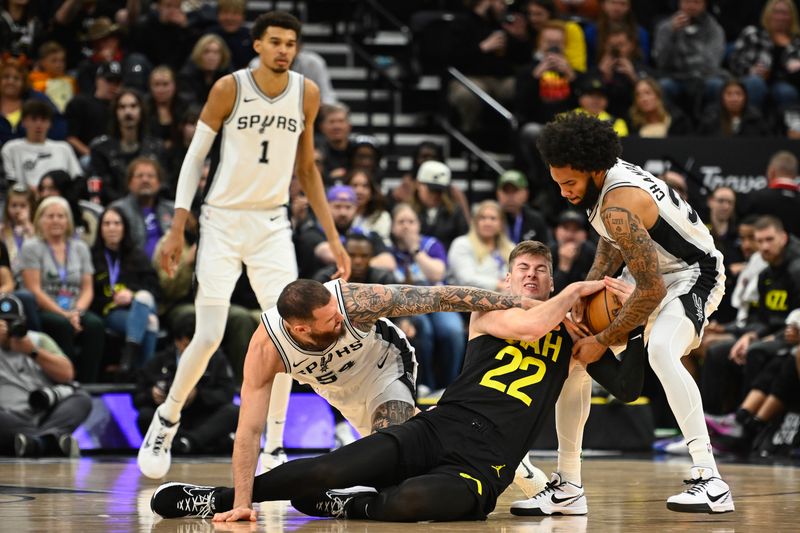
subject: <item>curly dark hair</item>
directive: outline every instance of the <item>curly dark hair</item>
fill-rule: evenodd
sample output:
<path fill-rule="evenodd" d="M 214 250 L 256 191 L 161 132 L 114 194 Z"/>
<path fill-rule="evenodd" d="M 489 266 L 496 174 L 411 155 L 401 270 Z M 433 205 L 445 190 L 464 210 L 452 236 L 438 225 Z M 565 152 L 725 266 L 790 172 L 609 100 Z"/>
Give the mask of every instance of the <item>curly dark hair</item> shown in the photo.
<path fill-rule="evenodd" d="M 561 115 L 545 126 L 537 142 L 537 146 L 542 158 L 549 167 L 571 167 L 580 171 L 592 172 L 606 170 L 614 166 L 622 151 L 621 143 L 611 124 L 584 113 L 570 113 Z"/>

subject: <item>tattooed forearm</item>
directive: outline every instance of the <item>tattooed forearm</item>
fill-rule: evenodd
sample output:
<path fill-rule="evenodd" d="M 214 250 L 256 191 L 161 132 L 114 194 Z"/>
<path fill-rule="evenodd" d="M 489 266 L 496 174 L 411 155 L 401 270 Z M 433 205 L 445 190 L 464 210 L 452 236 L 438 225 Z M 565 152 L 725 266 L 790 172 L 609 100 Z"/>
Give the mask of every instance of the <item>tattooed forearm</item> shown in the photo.
<path fill-rule="evenodd" d="M 623 260 L 621 253 L 606 240 L 600 239 L 592 266 L 585 280 L 599 280 L 606 276 L 611 276 L 622 266 Z"/>
<path fill-rule="evenodd" d="M 657 252 L 653 241 L 638 216 L 624 208 L 618 207 L 610 207 L 603 210 L 601 214 L 605 226 L 620 248 L 621 255 L 636 282 L 635 289 L 620 311 L 618 316 L 607 329 L 597 335 L 598 342 L 607 345 L 626 343 L 628 333 L 637 326 L 645 323 L 647 319 L 663 298 L 666 292 L 662 277 L 659 271 Z"/>
<path fill-rule="evenodd" d="M 372 416 L 372 431 L 403 423 L 412 417 L 414 413 L 414 406 L 406 402 L 398 400 L 390 400 L 378 406 Z"/>
<path fill-rule="evenodd" d="M 364 323 L 373 322 L 381 317 L 407 316 L 412 315 L 447 311 L 464 312 L 502 310 L 522 306 L 521 297 L 471 287 L 455 286 L 425 286 L 342 283 L 342 290 L 345 307 L 351 322 Z"/>

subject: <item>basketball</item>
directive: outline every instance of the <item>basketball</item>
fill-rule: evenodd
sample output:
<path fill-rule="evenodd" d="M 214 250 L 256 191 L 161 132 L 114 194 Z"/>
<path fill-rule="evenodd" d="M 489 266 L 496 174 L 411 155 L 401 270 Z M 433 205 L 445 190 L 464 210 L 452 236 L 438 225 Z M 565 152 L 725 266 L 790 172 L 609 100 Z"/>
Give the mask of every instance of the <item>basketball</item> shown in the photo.
<path fill-rule="evenodd" d="M 597 334 L 609 326 L 611 322 L 615 319 L 622 305 L 618 297 L 605 288 L 590 296 L 586 304 L 584 315 L 585 324 L 593 334 Z"/>

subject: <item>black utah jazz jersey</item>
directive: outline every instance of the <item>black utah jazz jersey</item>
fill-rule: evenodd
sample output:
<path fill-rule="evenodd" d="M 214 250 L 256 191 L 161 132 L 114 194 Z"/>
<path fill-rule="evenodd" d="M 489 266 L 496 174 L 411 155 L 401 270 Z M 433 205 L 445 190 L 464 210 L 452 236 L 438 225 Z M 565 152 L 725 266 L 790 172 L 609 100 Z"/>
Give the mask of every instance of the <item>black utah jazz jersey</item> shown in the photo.
<path fill-rule="evenodd" d="M 504 340 L 485 334 L 469 341 L 462 372 L 447 388 L 437 406 L 453 405 L 479 413 L 494 424 L 503 441 L 498 444 L 509 461 L 519 461 L 530 447 L 541 425 L 553 408 L 568 375 L 573 341 L 563 323 L 533 343 L 514 340 Z"/>

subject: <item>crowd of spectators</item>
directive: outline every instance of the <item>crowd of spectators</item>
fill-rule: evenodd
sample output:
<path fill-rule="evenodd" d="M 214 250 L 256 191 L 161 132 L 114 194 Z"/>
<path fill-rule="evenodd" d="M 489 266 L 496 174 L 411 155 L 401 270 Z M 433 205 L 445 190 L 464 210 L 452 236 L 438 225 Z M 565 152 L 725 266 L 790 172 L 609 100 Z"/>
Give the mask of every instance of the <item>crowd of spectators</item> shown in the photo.
<path fill-rule="evenodd" d="M 176 362 L 193 329 L 192 278 L 197 247 L 197 221 L 204 177 L 186 231 L 186 245 L 175 277 L 168 276 L 158 264 L 160 240 L 171 225 L 177 175 L 209 89 L 221 76 L 252 63 L 255 54 L 245 24 L 246 0 L 219 0 L 218 5 L 159 0 L 146 9 L 137 2 L 64 0 L 51 13 L 29 0 L 5 0 L 0 25 L 0 153 L 5 184 L 0 244 L 0 292 L 14 295 L 37 344 L 55 366 L 33 371 L 41 383 L 138 379 L 136 404 L 147 421 L 168 387 Z M 520 123 L 516 168 L 498 176 L 493 198 L 472 205 L 454 181 L 443 146 L 426 140 L 417 145 L 411 167 L 392 189 L 383 182 L 386 154 L 372 131 L 353 131 L 348 107 L 338 101 L 321 56 L 302 49 L 294 66 L 317 81 L 323 89 L 315 156 L 335 222 L 353 262 L 352 281 L 373 283 L 462 284 L 503 291 L 509 250 L 519 241 L 536 238 L 551 247 L 556 291 L 586 276 L 594 257 L 596 237 L 582 212 L 564 209 L 534 146 L 544 124 L 563 112 L 589 113 L 612 123 L 617 134 L 660 138 L 679 135 L 800 137 L 788 117 L 800 110 L 800 25 L 794 0 L 742 1 L 757 17 L 742 21 L 721 17 L 713 0 L 683 0 L 655 3 L 648 19 L 637 20 L 632 0 L 552 1 L 468 0 L 452 22 L 450 61 L 481 88 L 515 111 Z M 800 217 L 796 156 L 779 151 L 766 168 L 769 187 L 742 199 L 726 186 L 710 192 L 706 206 L 696 205 L 726 260 L 729 294 L 709 327 L 705 342 L 691 357 L 720 446 L 741 449 L 752 446 L 765 425 L 798 402 L 797 371 L 794 363 L 800 320 L 792 311 L 800 307 Z M 242 376 L 243 357 L 260 312 L 244 271 L 235 289 L 223 343 L 185 413 L 195 420 L 175 442 L 180 451 L 228 449 L 235 415 L 229 399 Z M 460 371 L 466 338 L 464 317 L 456 313 L 436 313 L 397 320 L 417 350 L 420 392 L 442 390 Z M 335 270 L 333 255 L 299 186 L 292 184 L 290 210 L 300 276 L 326 281 Z M 481 106 L 472 92 L 455 82 L 443 88 L 462 129 L 470 135 L 481 128 Z M 27 437 L 6 439 L 5 448 L 73 453 L 63 424 L 43 437 L 33 427 Z M 661 177 L 680 194 L 687 195 L 685 176 L 673 173 Z M 208 424 L 215 408 L 222 423 Z M 5 350 L 29 346 L 14 340 Z"/>

